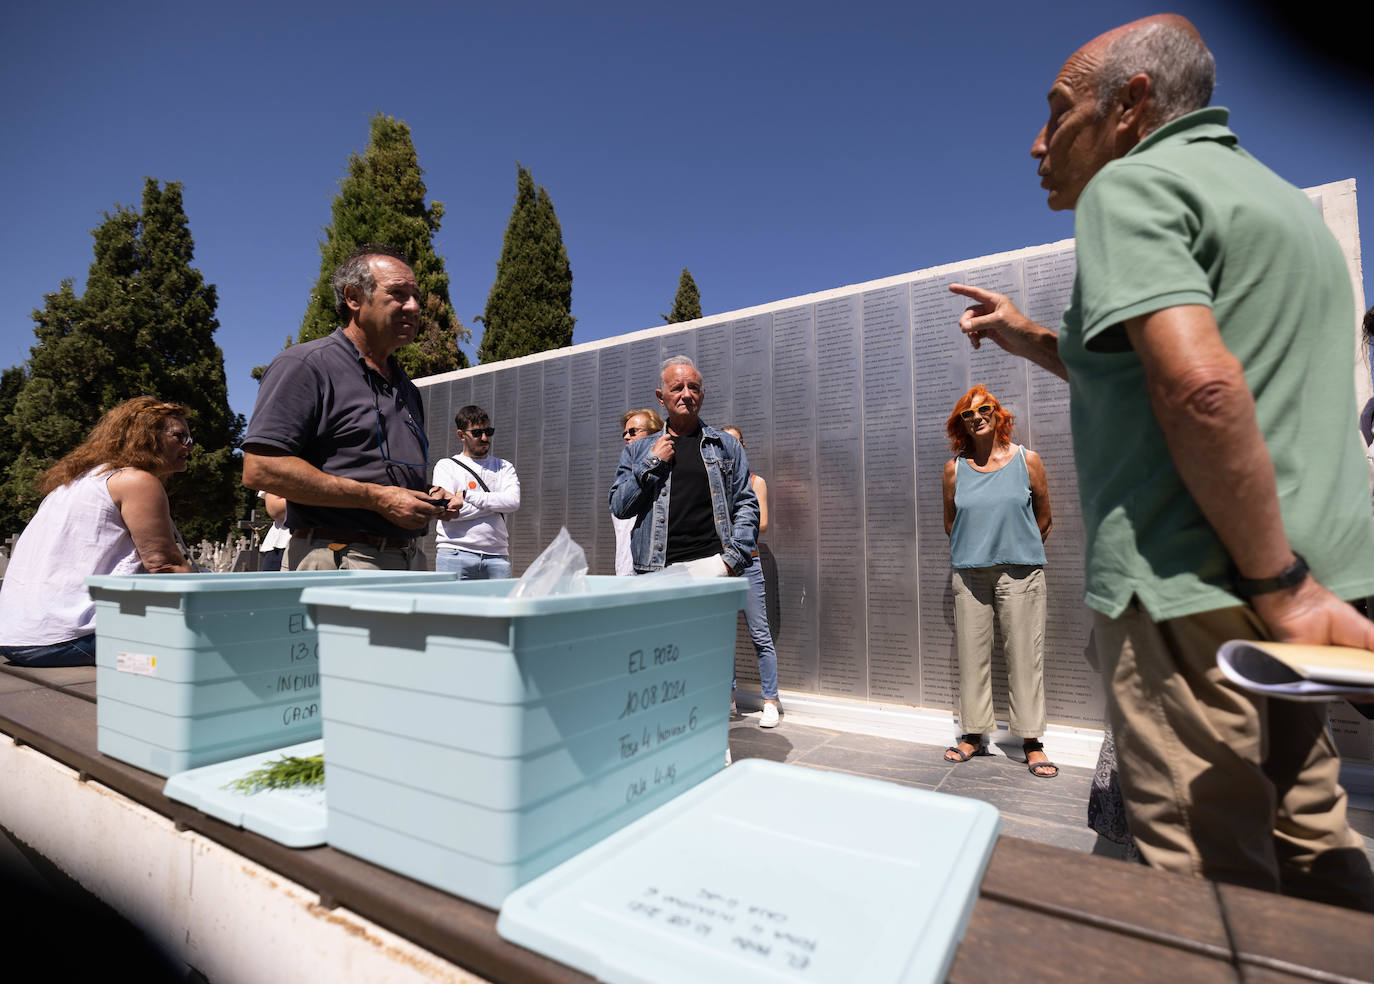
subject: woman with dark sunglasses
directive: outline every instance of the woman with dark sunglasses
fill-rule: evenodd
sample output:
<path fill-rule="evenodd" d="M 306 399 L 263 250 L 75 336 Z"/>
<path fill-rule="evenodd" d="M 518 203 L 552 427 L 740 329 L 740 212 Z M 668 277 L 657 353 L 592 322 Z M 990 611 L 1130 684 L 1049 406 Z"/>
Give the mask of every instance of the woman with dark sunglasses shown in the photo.
<path fill-rule="evenodd" d="M 657 412 L 650 408 L 627 410 L 621 417 L 621 436 L 625 446 L 663 430 L 663 421 Z M 612 520 L 616 538 L 615 573 L 619 576 L 633 576 L 635 572 L 630 547 L 630 535 L 639 517 L 621 519 L 613 515 Z"/>
<path fill-rule="evenodd" d="M 1040 740 L 1046 725 L 1043 679 L 1043 651 L 1045 618 L 1044 541 L 1052 527 L 1046 473 L 1039 455 L 1011 442 L 1014 418 L 983 385 L 974 386 L 958 400 L 945 426 L 956 456 L 946 464 L 943 475 L 944 528 L 950 539 L 956 639 L 959 666 L 961 739 L 945 752 L 945 761 L 958 763 L 988 752 L 983 737 L 996 728 L 990 680 L 994 618 L 1002 630 L 1007 668 L 1011 733 L 1021 738 L 1030 774 L 1044 778 L 1057 777 L 1058 769 L 1048 760 Z"/>

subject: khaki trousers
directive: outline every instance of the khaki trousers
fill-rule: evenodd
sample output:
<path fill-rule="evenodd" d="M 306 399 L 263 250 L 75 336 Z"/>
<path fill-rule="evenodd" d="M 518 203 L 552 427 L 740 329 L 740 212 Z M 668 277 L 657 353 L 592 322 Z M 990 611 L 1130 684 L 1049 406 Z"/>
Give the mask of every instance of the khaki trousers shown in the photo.
<path fill-rule="evenodd" d="M 290 571 L 354 570 L 393 571 L 411 570 L 419 554 L 415 547 L 385 549 L 362 543 L 351 543 L 336 551 L 330 549 L 328 540 L 299 538 L 293 538 L 287 548 L 287 560 Z"/>
<path fill-rule="evenodd" d="M 964 734 L 984 734 L 995 730 L 991 677 L 994 617 L 1002 631 L 1008 677 L 1010 732 L 1020 738 L 1040 738 L 1046 727 L 1043 670 L 1045 611 L 1045 585 L 1043 569 L 1037 566 L 1004 565 L 981 568 L 954 569 L 952 574 L 956 637 L 960 679 L 960 727 Z"/>
<path fill-rule="evenodd" d="M 1267 638 L 1264 628 L 1249 607 L 1235 607 L 1154 623 L 1135 601 L 1115 620 L 1094 612 L 1096 644 L 1107 686 L 1109 716 L 1116 743 L 1118 769 L 1130 831 L 1146 862 L 1156 867 L 1374 912 L 1374 880 L 1359 837 L 1346 823 L 1346 795 L 1338 784 L 1339 758 L 1326 725 L 1326 705 L 1270 699 L 1245 693 L 1226 680 L 1216 666 L 1216 650 L 1224 640 Z"/>

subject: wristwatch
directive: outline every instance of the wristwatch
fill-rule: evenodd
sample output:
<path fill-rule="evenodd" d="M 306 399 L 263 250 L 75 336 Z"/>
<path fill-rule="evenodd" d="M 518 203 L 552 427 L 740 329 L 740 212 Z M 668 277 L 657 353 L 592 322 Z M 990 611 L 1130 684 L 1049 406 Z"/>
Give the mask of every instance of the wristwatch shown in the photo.
<path fill-rule="evenodd" d="M 1309 574 L 1309 567 L 1301 555 L 1294 551 L 1295 561 L 1271 578 L 1253 579 L 1237 577 L 1235 585 L 1236 593 L 1246 599 L 1296 586 Z"/>
<path fill-rule="evenodd" d="M 651 454 L 646 459 L 646 464 L 649 471 L 652 471 L 656 469 L 662 464 L 662 460 L 655 455 Z"/>

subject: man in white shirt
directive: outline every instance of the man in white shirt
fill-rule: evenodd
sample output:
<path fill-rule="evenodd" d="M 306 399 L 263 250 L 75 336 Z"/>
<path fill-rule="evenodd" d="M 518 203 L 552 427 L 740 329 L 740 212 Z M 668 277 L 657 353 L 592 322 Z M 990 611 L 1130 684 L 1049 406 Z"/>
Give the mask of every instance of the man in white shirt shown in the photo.
<path fill-rule="evenodd" d="M 508 515 L 520 507 L 520 485 L 513 464 L 489 453 L 495 428 L 490 425 L 488 414 L 479 406 L 467 405 L 455 415 L 455 425 L 464 449 L 462 454 L 440 460 L 435 466 L 433 480 L 436 489 L 462 503 L 457 518 L 438 522 L 436 541 L 436 571 L 459 572 L 460 580 L 510 578 Z"/>

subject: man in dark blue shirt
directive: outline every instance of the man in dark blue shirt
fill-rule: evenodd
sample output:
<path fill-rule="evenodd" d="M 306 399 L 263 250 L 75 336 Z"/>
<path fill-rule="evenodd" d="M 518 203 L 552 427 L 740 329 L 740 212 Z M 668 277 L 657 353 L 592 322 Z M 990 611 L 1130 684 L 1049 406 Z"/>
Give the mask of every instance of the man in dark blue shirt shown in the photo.
<path fill-rule="evenodd" d="M 243 484 L 287 499 L 286 525 L 294 537 L 286 555 L 290 570 L 355 569 L 409 570 L 416 558 L 414 543 L 433 518 L 450 518 L 446 507 L 432 501 L 428 484 L 428 450 L 420 395 L 393 354 L 417 335 L 420 314 L 419 289 L 413 271 L 398 251 L 371 244 L 356 249 L 334 273 L 335 306 L 345 324 L 328 337 L 289 347 L 275 358 L 264 375 L 244 444 Z"/>

